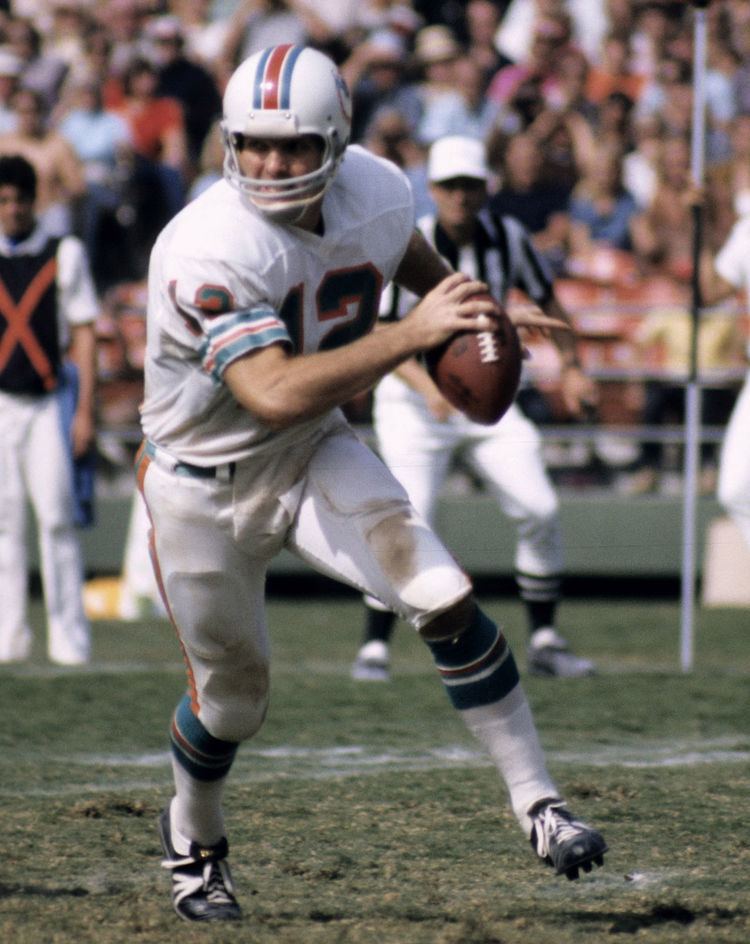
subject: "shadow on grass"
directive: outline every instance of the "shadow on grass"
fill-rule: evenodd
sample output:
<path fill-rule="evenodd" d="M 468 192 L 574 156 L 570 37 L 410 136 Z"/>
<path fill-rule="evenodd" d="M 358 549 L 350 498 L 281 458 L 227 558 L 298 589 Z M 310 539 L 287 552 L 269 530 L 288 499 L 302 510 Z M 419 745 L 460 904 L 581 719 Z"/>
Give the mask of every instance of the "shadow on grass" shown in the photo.
<path fill-rule="evenodd" d="M 79 887 L 65 888 L 49 888 L 37 885 L 8 885 L 0 883 L 0 899 L 20 896 L 27 897 L 55 898 L 70 897 L 84 897 L 89 895 L 90 893 L 87 889 Z"/>
<path fill-rule="evenodd" d="M 635 911 L 619 911 L 590 913 L 568 912 L 567 916 L 570 922 L 608 924 L 608 934 L 635 934 L 642 930 L 672 924 L 686 927 L 697 921 L 704 921 L 710 925 L 725 925 L 747 918 L 747 912 L 742 909 L 691 909 L 677 903 L 657 903 L 647 910 L 639 912 Z"/>

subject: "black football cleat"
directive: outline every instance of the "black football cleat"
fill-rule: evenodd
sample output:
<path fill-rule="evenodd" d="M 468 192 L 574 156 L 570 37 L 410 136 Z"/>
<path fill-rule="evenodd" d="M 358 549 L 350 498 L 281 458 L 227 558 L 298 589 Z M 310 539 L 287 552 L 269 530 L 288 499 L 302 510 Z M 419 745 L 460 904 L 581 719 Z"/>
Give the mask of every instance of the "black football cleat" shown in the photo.
<path fill-rule="evenodd" d="M 235 896 L 229 865 L 226 860 L 228 852 L 228 844 L 225 837 L 213 847 L 204 847 L 192 841 L 188 856 L 179 856 L 172 846 L 169 806 L 162 811 L 158 821 L 158 829 L 165 856 L 161 866 L 172 871 L 172 901 L 174 909 L 180 918 L 190 921 L 214 921 L 237 920 L 243 915 Z"/>
<path fill-rule="evenodd" d="M 579 868 L 587 873 L 591 871 L 594 864 L 600 866 L 604 863 L 604 853 L 608 851 L 607 844 L 600 833 L 578 820 L 560 803 L 550 803 L 530 814 L 533 823 L 530 839 L 532 846 L 542 860 L 555 869 L 557 875 L 564 874 L 571 880 L 579 879 Z"/>

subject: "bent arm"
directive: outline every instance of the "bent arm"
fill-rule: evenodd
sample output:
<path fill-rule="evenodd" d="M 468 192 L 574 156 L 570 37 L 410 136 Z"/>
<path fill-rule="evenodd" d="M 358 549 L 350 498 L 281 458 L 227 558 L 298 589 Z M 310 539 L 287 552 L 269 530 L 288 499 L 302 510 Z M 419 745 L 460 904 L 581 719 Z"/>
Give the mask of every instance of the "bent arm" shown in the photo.
<path fill-rule="evenodd" d="M 337 349 L 296 356 L 280 345 L 273 345 L 240 358 L 225 369 L 224 380 L 239 403 L 271 428 L 282 429 L 322 414 L 368 390 L 382 377 L 413 355 L 438 345 L 458 330 L 481 330 L 486 327 L 486 316 L 494 311 L 494 302 L 469 297 L 487 288 L 484 283 L 472 280 L 459 273 L 453 273 L 436 284 L 405 318 Z"/>
<path fill-rule="evenodd" d="M 423 297 L 443 279 L 453 271 L 448 264 L 427 241 L 419 230 L 414 230 L 393 280 L 397 284 L 418 296 Z"/>

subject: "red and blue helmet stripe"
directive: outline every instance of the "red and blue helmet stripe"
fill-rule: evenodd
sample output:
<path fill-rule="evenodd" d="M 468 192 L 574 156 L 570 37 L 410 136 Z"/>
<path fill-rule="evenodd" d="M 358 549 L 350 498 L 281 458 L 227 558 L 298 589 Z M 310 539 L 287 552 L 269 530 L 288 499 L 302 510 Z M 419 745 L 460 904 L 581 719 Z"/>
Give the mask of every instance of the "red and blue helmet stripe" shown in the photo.
<path fill-rule="evenodd" d="M 295 64 L 304 47 L 299 45 L 284 44 L 267 48 L 262 55 L 255 75 L 253 91 L 253 109 L 283 110 L 290 108 L 290 94 L 292 77 Z"/>

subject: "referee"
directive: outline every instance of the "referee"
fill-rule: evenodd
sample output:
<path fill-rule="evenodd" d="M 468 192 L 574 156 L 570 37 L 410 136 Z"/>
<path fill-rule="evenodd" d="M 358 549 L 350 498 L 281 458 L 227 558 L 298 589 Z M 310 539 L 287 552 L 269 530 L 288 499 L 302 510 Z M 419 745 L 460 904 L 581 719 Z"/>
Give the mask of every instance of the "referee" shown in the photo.
<path fill-rule="evenodd" d="M 433 525 L 438 495 L 450 468 L 452 457 L 458 452 L 495 499 L 502 513 L 515 524 L 517 539 L 514 562 L 515 579 L 528 616 L 529 639 L 526 664 L 530 673 L 550 677 L 579 677 L 594 673 L 594 663 L 573 653 L 566 639 L 558 632 L 556 619 L 564 564 L 558 499 L 544 464 L 540 432 L 515 403 L 495 426 L 472 423 L 446 401 L 422 365 L 414 358 L 383 379 L 375 390 L 373 416 L 378 452 L 406 489 L 413 506 Z M 511 216 L 495 217 L 487 207 L 488 170 L 481 140 L 451 135 L 434 142 L 428 156 L 427 175 L 437 213 L 420 219 L 418 225 L 428 240 L 455 269 L 487 282 L 494 297 L 504 302 L 513 287 L 520 290 L 546 314 L 570 324 L 570 319 L 555 296 L 552 277 L 522 224 Z M 351 671 L 358 680 L 389 680 L 389 643 L 396 617 L 374 598 L 366 597 L 364 637 Z M 576 417 L 597 404 L 597 387 L 581 370 L 573 331 L 556 331 L 551 335 L 562 361 L 561 390 L 566 409 Z M 385 317 L 402 317 L 417 302 L 413 297 L 390 297 Z"/>

